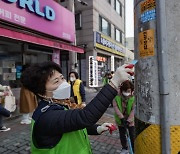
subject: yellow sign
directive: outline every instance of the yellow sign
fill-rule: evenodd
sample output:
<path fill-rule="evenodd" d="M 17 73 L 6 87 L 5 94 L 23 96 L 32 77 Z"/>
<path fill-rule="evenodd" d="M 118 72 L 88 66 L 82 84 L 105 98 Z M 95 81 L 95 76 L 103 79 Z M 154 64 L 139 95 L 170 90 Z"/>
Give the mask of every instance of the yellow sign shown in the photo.
<path fill-rule="evenodd" d="M 145 2 L 141 3 L 141 13 L 145 12 L 146 10 L 150 10 L 154 8 L 155 8 L 156 4 L 155 0 L 146 0 Z"/>
<path fill-rule="evenodd" d="M 102 49 L 106 51 L 108 51 L 114 54 L 121 55 L 119 56 L 124 56 L 126 55 L 122 53 L 110 48 L 104 46 L 100 44 L 96 43 L 95 47 L 96 46 L 98 48 Z"/>
<path fill-rule="evenodd" d="M 155 53 L 154 48 L 154 30 L 152 29 L 148 30 L 147 30 L 139 33 L 139 49 L 140 57 L 153 56 L 154 56 Z"/>

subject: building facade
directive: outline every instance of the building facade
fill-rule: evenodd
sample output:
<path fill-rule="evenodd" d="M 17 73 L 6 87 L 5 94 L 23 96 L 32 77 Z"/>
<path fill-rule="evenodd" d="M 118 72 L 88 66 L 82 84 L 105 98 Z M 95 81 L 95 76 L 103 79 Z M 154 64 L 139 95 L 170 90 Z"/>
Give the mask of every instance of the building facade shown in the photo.
<path fill-rule="evenodd" d="M 82 80 L 86 82 L 86 86 L 93 87 L 102 87 L 102 79 L 106 72 L 114 71 L 116 68 L 124 63 L 126 50 L 124 45 L 125 45 L 125 0 L 85 0 L 88 4 L 87 6 L 83 6 L 79 3 L 75 3 L 76 29 L 76 35 L 77 45 L 85 47 L 85 54 L 81 54 L 78 61 L 79 63 L 79 71 Z"/>
<path fill-rule="evenodd" d="M 57 2 L 49 0 L 46 1 L 42 0 L 36 0 L 24 1 L 26 0 L 12 1 L 9 0 L 5 1 L 0 1 L 0 84 L 10 86 L 16 98 L 17 103 L 18 105 L 20 88 L 21 87 L 20 80 L 21 75 L 23 66 L 29 64 L 37 63 L 47 61 L 53 61 L 63 66 L 63 73 L 67 78 L 68 70 L 68 58 L 67 56 L 69 52 L 75 52 L 84 53 L 83 49 L 72 45 L 75 39 L 75 22 L 74 14 L 57 3 Z M 64 20 L 68 18 L 70 21 Z"/>

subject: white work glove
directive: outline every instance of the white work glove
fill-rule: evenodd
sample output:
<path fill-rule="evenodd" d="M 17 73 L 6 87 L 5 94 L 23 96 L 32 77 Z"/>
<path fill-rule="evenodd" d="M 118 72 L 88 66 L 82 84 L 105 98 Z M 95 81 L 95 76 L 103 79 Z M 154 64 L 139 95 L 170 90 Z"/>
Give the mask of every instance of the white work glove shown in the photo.
<path fill-rule="evenodd" d="M 109 126 L 110 127 L 114 124 L 110 123 L 103 123 L 102 125 L 97 127 L 97 130 L 98 134 L 101 134 L 106 131 L 109 130 Z"/>
<path fill-rule="evenodd" d="M 128 79 L 130 76 L 131 75 L 127 73 L 129 72 L 133 72 L 132 69 L 126 68 L 125 67 L 129 65 L 127 64 L 125 64 L 117 68 L 116 72 L 114 74 L 113 78 L 111 80 L 112 84 L 118 89 L 118 88 L 121 84 L 123 82 L 127 80 L 128 80 Z"/>

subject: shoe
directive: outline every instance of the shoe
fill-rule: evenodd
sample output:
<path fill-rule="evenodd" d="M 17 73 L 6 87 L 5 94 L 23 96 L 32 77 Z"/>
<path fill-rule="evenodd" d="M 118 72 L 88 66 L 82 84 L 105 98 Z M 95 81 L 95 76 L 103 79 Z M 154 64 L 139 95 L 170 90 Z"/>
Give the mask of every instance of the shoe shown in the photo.
<path fill-rule="evenodd" d="M 3 125 L 0 129 L 0 133 L 1 132 L 9 131 L 11 129 L 4 126 Z"/>
<path fill-rule="evenodd" d="M 129 154 L 129 151 L 125 149 L 122 149 L 120 153 L 121 154 Z"/>
<path fill-rule="evenodd" d="M 31 120 L 27 119 L 23 120 L 19 123 L 24 124 L 31 124 Z"/>

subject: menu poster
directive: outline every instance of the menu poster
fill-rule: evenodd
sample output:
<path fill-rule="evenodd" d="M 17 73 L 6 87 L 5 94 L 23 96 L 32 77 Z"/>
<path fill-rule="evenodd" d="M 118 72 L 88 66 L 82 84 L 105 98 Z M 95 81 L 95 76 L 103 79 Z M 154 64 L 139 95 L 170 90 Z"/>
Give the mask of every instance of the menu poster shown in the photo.
<path fill-rule="evenodd" d="M 16 80 L 16 73 L 3 73 L 3 80 L 7 81 L 8 80 Z"/>
<path fill-rule="evenodd" d="M 3 68 L 15 68 L 15 61 L 4 61 L 2 62 Z"/>

